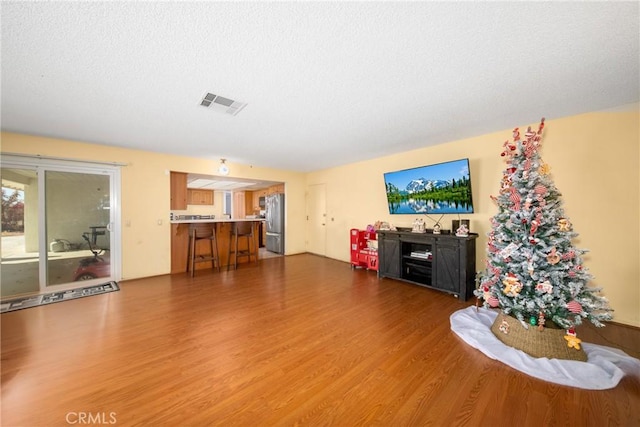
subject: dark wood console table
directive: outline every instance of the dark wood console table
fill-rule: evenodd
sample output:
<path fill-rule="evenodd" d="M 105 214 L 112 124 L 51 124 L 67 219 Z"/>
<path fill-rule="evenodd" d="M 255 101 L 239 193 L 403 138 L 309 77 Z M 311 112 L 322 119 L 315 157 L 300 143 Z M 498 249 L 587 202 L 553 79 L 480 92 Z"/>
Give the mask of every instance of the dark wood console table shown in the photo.
<path fill-rule="evenodd" d="M 473 296 L 473 291 L 475 287 L 475 272 L 476 241 L 478 234 L 470 233 L 468 237 L 458 237 L 453 234 L 443 234 L 419 233 L 377 230 L 379 265 L 378 276 L 401 280 L 452 294 L 458 298 L 466 300 Z"/>

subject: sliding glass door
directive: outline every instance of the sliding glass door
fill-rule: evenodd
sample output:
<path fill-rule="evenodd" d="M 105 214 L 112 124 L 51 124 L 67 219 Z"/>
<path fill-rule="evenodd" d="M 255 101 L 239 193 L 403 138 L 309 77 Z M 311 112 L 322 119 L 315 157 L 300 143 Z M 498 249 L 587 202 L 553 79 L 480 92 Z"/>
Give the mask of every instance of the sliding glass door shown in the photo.
<path fill-rule="evenodd" d="M 38 292 L 40 288 L 39 283 L 40 260 L 39 229 L 38 213 L 39 209 L 39 189 L 37 173 L 35 168 L 20 167 L 13 168 L 2 166 L 0 174 L 2 180 L 2 224 L 1 247 L 0 288 L 2 297 L 28 293 Z"/>
<path fill-rule="evenodd" d="M 118 223 L 118 208 L 119 168 L 74 162 L 54 161 L 46 162 L 38 161 L 31 165 L 29 159 L 7 160 L 3 158 L 1 171 L 3 200 L 2 207 L 2 250 L 1 287 L 2 297 L 24 294 L 47 292 L 81 286 L 78 282 L 83 281 L 87 284 L 115 280 L 118 274 L 118 248 L 115 230 Z"/>
<path fill-rule="evenodd" d="M 110 175 L 62 171 L 45 171 L 45 195 L 46 241 L 49 245 L 47 252 L 47 269 L 46 286 L 54 286 L 75 281 L 111 277 L 110 264 L 110 230 L 112 222 L 110 216 Z"/>

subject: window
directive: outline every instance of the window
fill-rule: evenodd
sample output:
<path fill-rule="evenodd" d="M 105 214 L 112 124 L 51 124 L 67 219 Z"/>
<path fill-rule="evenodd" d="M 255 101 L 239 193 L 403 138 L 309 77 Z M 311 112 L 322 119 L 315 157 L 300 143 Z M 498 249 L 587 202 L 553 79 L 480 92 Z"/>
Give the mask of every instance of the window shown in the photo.
<path fill-rule="evenodd" d="M 230 219 L 232 216 L 232 208 L 233 204 L 232 193 L 233 192 L 227 191 L 224 192 L 223 203 L 223 214 L 228 215 Z"/>

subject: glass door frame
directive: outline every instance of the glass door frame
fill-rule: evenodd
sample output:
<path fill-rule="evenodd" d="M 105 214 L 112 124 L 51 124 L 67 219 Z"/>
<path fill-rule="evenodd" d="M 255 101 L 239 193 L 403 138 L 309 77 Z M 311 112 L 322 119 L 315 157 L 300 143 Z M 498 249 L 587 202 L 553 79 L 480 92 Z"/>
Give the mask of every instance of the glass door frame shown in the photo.
<path fill-rule="evenodd" d="M 108 163 L 74 160 L 46 157 L 3 153 L 0 159 L 0 167 L 9 168 L 35 170 L 38 181 L 38 219 L 39 287 L 40 293 L 44 293 L 78 287 L 80 282 L 71 282 L 47 286 L 48 250 L 46 219 L 46 204 L 45 171 L 83 173 L 109 176 L 110 190 L 109 234 L 110 242 L 110 276 L 83 282 L 86 286 L 96 282 L 117 281 L 121 279 L 121 189 L 121 167 L 125 164 L 115 163 Z"/>

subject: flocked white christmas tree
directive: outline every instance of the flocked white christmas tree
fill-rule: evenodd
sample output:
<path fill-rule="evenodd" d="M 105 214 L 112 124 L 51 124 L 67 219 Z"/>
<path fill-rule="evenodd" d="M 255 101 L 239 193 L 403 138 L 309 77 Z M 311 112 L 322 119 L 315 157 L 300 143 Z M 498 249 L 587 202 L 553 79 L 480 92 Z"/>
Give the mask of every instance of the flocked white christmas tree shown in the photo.
<path fill-rule="evenodd" d="M 587 286 L 592 277 L 583 263 L 582 255 L 587 251 L 572 247 L 572 239 L 578 235 L 563 212 L 561 196 L 549 174 L 550 168 L 539 156 L 544 125 L 543 118 L 536 132 L 529 128 L 522 139 L 518 128 L 514 129 L 512 141 L 506 140 L 502 154 L 507 164 L 504 171 L 499 195 L 492 198 L 498 206 L 498 213 L 491 219 L 492 227 L 488 240 L 486 269 L 479 274 L 479 286 L 475 293 L 478 298 L 483 298 L 485 307 L 499 307 L 505 315 L 516 317 L 524 326 L 535 325 L 541 329 L 551 321 L 575 337 L 574 327 L 589 319 L 596 327 L 605 326 L 600 322 L 612 319 L 607 300 L 598 294 L 602 289 Z"/>

